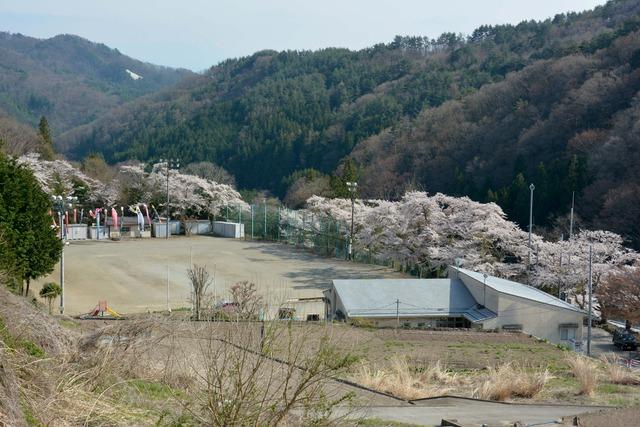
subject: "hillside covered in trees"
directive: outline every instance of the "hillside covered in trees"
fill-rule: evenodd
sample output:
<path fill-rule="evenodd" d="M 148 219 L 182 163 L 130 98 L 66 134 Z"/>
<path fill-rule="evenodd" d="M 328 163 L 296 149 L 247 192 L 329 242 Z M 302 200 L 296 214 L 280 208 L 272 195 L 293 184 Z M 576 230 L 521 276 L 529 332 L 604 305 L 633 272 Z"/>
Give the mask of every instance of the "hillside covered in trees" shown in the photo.
<path fill-rule="evenodd" d="M 67 154 L 78 159 L 99 151 L 110 163 L 131 159 L 150 160 L 171 155 L 187 162 L 211 160 L 234 174 L 241 188 L 266 188 L 283 197 L 292 182 L 299 187 L 301 179 L 321 192 L 317 178 L 329 182 L 325 174 L 341 174 L 345 158 L 354 161 L 362 196 L 398 198 L 408 187 L 469 196 L 479 201 L 497 201 L 521 226 L 528 222 L 528 183 L 536 182 L 535 224 L 554 225 L 567 212 L 573 190 L 583 223 L 615 230 L 639 246 L 637 156 L 635 152 L 640 55 L 640 2 L 636 0 L 614 0 L 589 12 L 561 14 L 541 22 L 528 21 L 515 25 L 482 26 L 467 37 L 446 32 L 438 38 L 403 37 L 359 51 L 328 49 L 312 52 L 259 52 L 249 57 L 228 60 L 174 88 L 132 102 L 101 117 L 93 123 L 62 134 L 58 142 Z"/>
<path fill-rule="evenodd" d="M 175 84 L 192 73 L 186 70 L 177 70 L 145 63 L 126 56 L 115 49 L 71 35 L 61 35 L 48 39 L 38 39 L 18 34 L 0 32 L 0 115 L 10 116 L 22 123 L 36 127 L 42 115 L 48 117 L 54 135 L 101 117 L 106 111 L 136 98 Z"/>

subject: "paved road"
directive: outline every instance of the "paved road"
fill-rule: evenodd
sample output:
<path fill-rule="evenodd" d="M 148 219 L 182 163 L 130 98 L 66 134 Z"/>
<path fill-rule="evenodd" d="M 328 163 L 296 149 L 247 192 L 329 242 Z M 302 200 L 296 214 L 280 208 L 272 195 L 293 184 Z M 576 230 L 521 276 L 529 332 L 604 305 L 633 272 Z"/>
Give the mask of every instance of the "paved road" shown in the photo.
<path fill-rule="evenodd" d="M 592 328 L 592 337 L 591 352 L 594 357 L 598 358 L 604 354 L 610 353 L 614 353 L 621 357 L 627 358 L 634 357 L 638 358 L 638 352 L 622 351 L 616 348 L 613 344 L 611 334 L 600 328 Z M 584 349 L 586 353 L 586 343 Z"/>
<path fill-rule="evenodd" d="M 353 415 L 361 417 L 429 426 L 439 426 L 442 419 L 456 420 L 465 425 L 479 426 L 483 424 L 494 425 L 513 425 L 517 420 L 526 425 L 547 423 L 551 424 L 563 417 L 568 417 L 600 410 L 606 407 L 561 405 L 536 405 L 506 404 L 494 402 L 486 402 L 446 397 L 419 402 L 414 405 L 382 406 L 374 406 L 357 410 Z"/>
<path fill-rule="evenodd" d="M 167 267 L 169 267 L 170 305 L 174 308 L 189 306 L 190 287 L 186 273 L 189 264 L 190 252 L 194 263 L 207 266 L 215 281 L 209 292 L 219 297 L 227 296 L 227 290 L 233 284 L 242 280 L 254 281 L 260 291 L 277 305 L 289 298 L 322 296 L 321 291 L 329 287 L 332 279 L 357 278 L 400 277 L 398 273 L 382 267 L 354 263 L 328 258 L 321 258 L 285 245 L 200 236 L 182 237 L 168 239 L 136 239 L 117 242 L 109 241 L 73 241 L 65 250 L 65 286 L 67 315 L 87 313 L 101 299 L 106 299 L 111 307 L 120 312 L 127 313 L 143 312 L 166 309 Z M 52 274 L 39 280 L 32 288 L 36 296 L 41 284 L 51 281 L 59 282 L 59 271 L 57 267 Z"/>

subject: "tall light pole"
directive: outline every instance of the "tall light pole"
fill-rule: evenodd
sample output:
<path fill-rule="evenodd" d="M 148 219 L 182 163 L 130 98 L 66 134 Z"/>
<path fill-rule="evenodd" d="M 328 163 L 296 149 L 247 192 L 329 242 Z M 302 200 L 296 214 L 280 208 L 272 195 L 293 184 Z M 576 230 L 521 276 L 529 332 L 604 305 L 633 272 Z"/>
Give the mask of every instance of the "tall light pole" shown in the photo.
<path fill-rule="evenodd" d="M 532 182 L 529 187 L 530 191 L 530 210 L 529 221 L 528 244 L 529 248 L 528 255 L 528 270 L 530 269 L 531 265 L 532 240 L 532 232 L 533 210 L 533 195 L 535 188 L 534 184 Z"/>
<path fill-rule="evenodd" d="M 569 240 L 571 240 L 573 232 L 573 223 L 574 211 L 575 191 L 573 191 L 572 194 L 572 201 L 570 213 L 570 223 L 569 236 Z"/>
<path fill-rule="evenodd" d="M 483 285 L 484 283 L 483 290 L 483 308 L 486 308 L 486 280 L 488 276 L 486 273 L 483 273 Z"/>
<path fill-rule="evenodd" d="M 54 208 L 58 213 L 60 232 L 60 238 L 62 242 L 62 247 L 60 257 L 60 285 L 61 289 L 60 300 L 60 314 L 64 314 L 64 249 L 67 242 L 67 234 L 64 230 L 64 216 L 66 216 L 66 208 L 72 209 L 78 201 L 77 197 L 68 196 L 64 197 L 60 195 L 52 195 L 52 203 Z"/>
<path fill-rule="evenodd" d="M 587 346 L 587 356 L 591 355 L 592 326 L 592 243 L 589 246 L 589 267 L 588 271 L 589 276 L 588 281 L 588 299 L 589 297 L 588 306 L 588 323 Z"/>
<path fill-rule="evenodd" d="M 166 162 L 166 239 L 169 239 L 170 235 L 170 227 L 169 223 L 170 217 L 170 208 L 169 203 L 170 199 L 169 184 L 170 170 L 174 169 L 175 170 L 179 169 L 180 165 L 180 159 L 171 159 L 159 159 L 160 163 Z"/>
<path fill-rule="evenodd" d="M 355 197 L 357 190 L 357 186 L 358 186 L 357 182 L 346 182 L 347 187 L 350 193 L 351 203 L 351 223 L 349 239 L 348 250 L 348 259 L 353 260 L 353 247 L 354 225 L 354 213 Z"/>
<path fill-rule="evenodd" d="M 267 202 L 266 198 L 263 198 L 264 210 L 264 238 L 266 241 L 267 237 Z"/>

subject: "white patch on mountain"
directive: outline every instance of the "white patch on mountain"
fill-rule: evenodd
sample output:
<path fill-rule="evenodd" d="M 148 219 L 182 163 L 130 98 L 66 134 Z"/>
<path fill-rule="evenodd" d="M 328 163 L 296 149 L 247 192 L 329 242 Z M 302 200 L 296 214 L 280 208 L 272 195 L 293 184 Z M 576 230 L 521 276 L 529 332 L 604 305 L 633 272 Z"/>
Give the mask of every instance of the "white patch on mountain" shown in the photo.
<path fill-rule="evenodd" d="M 132 79 L 134 80 L 138 80 L 144 78 L 140 75 L 139 75 L 128 69 L 125 69 L 125 70 L 131 78 Z"/>

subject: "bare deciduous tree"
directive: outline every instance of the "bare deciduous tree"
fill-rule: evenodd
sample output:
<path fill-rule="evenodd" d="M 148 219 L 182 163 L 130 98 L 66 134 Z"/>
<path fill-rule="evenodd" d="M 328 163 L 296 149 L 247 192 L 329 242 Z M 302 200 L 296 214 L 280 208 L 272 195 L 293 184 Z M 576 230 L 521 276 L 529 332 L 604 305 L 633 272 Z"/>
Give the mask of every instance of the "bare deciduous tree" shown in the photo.
<path fill-rule="evenodd" d="M 256 286 L 254 283 L 246 281 L 242 281 L 233 285 L 230 290 L 233 304 L 234 303 L 238 319 L 243 320 L 255 319 L 259 315 L 261 310 L 263 307 L 263 300 L 261 296 L 257 294 Z"/>
<path fill-rule="evenodd" d="M 608 277 L 597 289 L 596 293 L 601 309 L 602 315 L 606 318 L 617 317 L 634 323 L 640 321 L 640 269 L 636 268 L 621 271 Z"/>
<path fill-rule="evenodd" d="M 294 425 L 329 425 L 339 423 L 334 410 L 337 405 L 347 405 L 355 395 L 339 387 L 331 378 L 344 374 L 354 360 L 347 352 L 342 352 L 332 342 L 330 336 L 331 325 L 305 325 L 288 322 L 272 321 L 265 322 L 263 333 L 258 322 L 235 320 L 228 322 L 204 322 L 179 333 L 180 337 L 188 337 L 184 344 L 173 345 L 172 370 L 193 373 L 197 387 L 200 392 L 184 396 L 182 403 L 191 416 L 204 425 L 274 426 L 283 424 Z"/>
<path fill-rule="evenodd" d="M 207 271 L 205 266 L 193 265 L 187 271 L 188 276 L 191 283 L 192 284 L 193 294 L 194 312 L 196 320 L 201 320 L 201 313 L 203 305 L 203 300 L 207 290 L 212 281 L 208 272 Z"/>

